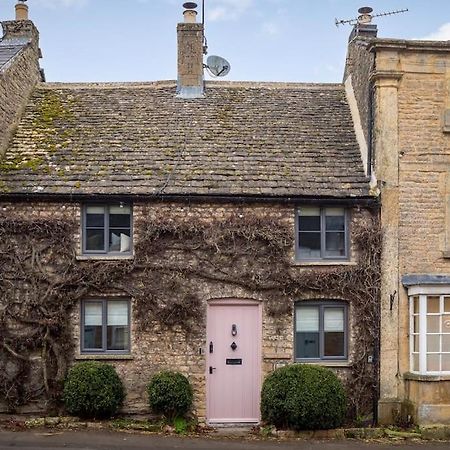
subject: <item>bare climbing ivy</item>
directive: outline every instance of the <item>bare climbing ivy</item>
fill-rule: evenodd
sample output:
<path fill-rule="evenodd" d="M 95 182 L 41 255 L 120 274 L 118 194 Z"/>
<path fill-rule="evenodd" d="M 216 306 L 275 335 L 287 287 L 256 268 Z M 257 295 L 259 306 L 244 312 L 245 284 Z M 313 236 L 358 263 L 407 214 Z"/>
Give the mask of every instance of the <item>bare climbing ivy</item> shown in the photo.
<path fill-rule="evenodd" d="M 311 270 L 300 270 L 292 265 L 293 232 L 275 219 L 249 215 L 205 221 L 167 217 L 161 213 L 136 223 L 138 239 L 135 245 L 135 258 L 130 261 L 76 261 L 74 240 L 76 224 L 69 221 L 48 219 L 30 220 L 3 218 L 0 222 L 0 399 L 5 401 L 11 409 L 44 398 L 51 403 L 57 399 L 73 354 L 72 324 L 69 316 L 82 297 L 106 292 L 126 293 L 133 298 L 136 322 L 142 331 L 148 330 L 155 321 L 166 327 L 180 326 L 187 334 L 202 332 L 198 326 L 204 319 L 204 307 L 198 286 L 206 283 L 237 286 L 264 299 L 268 313 L 276 319 L 291 314 L 294 301 L 309 296 L 343 299 L 349 301 L 354 318 L 354 358 L 348 383 L 349 399 L 353 415 L 369 412 L 378 387 L 378 364 L 368 364 L 368 356 L 377 354 L 379 326 L 381 232 L 376 217 L 360 223 L 352 231 L 352 238 L 357 249 L 358 261 L 357 265 Z"/>

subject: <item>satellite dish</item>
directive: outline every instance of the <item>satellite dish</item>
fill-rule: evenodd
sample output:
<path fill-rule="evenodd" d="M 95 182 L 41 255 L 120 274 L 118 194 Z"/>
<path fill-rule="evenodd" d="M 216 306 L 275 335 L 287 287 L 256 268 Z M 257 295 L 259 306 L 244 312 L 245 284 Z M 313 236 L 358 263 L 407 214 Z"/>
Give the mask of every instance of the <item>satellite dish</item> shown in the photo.
<path fill-rule="evenodd" d="M 231 67 L 230 63 L 222 57 L 212 55 L 207 58 L 207 67 L 212 76 L 217 77 L 223 77 L 229 74 Z"/>

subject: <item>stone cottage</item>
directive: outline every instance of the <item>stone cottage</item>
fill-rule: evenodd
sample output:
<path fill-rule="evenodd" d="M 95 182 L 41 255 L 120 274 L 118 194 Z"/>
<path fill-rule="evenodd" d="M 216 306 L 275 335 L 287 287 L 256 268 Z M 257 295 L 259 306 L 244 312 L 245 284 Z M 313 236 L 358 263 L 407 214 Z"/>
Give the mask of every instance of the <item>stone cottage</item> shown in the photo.
<path fill-rule="evenodd" d="M 356 27 L 357 32 L 351 36 L 347 64 L 347 83 L 353 82 L 362 122 L 369 145 L 369 154 L 381 193 L 381 220 L 383 232 L 381 307 L 381 387 L 379 407 L 380 421 L 384 423 L 416 421 L 420 424 L 450 423 L 450 301 L 449 220 L 450 114 L 450 42 L 414 41 L 376 38 L 376 26 L 366 22 Z"/>
<path fill-rule="evenodd" d="M 147 412 L 146 386 L 150 375 L 164 368 L 186 373 L 195 389 L 195 415 L 210 422 L 259 422 L 259 391 L 265 375 L 281 365 L 297 362 L 320 364 L 335 369 L 349 390 L 349 414 L 370 414 L 378 398 L 379 272 L 380 242 L 378 201 L 369 188 L 368 148 L 352 84 L 205 82 L 203 76 L 203 30 L 192 9 L 185 11 L 185 22 L 178 25 L 178 82 L 79 84 L 45 83 L 39 67 L 38 32 L 19 2 L 16 20 L 2 23 L 4 32 L 0 47 L 0 143 L 3 156 L 0 163 L 0 330 L 0 403 L 2 410 L 30 411 L 50 408 L 69 366 L 80 360 L 106 360 L 116 367 L 127 388 L 125 412 Z"/>

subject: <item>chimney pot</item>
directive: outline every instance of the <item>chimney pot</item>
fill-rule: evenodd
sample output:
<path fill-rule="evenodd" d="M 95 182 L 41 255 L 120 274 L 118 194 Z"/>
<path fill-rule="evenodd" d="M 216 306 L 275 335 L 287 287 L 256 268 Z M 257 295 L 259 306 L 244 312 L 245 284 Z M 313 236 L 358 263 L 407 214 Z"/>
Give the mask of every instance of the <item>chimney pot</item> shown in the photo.
<path fill-rule="evenodd" d="M 186 10 L 183 12 L 184 18 L 184 22 L 187 23 L 196 23 L 196 21 L 197 11 L 189 9 L 190 10 Z"/>
<path fill-rule="evenodd" d="M 15 5 L 16 21 L 21 21 L 28 20 L 28 7 L 25 3 L 26 0 L 19 0 L 17 4 Z"/>

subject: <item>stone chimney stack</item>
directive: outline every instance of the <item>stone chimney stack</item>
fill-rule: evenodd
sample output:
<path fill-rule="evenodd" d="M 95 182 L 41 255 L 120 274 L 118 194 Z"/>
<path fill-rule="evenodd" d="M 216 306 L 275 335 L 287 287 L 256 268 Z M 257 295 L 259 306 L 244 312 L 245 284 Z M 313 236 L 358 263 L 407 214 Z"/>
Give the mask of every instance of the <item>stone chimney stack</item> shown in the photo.
<path fill-rule="evenodd" d="M 25 2 L 28 0 L 19 0 L 15 7 L 16 15 L 16 21 L 19 21 L 28 20 L 28 7 Z"/>
<path fill-rule="evenodd" d="M 184 23 L 179 23 L 177 27 L 178 47 L 178 69 L 177 96 L 183 98 L 199 98 L 204 96 L 203 53 L 203 35 L 204 33 L 203 24 L 196 22 L 197 10 L 196 12 L 197 4 L 192 2 L 188 2 L 183 5 L 185 9 L 184 14 Z"/>
<path fill-rule="evenodd" d="M 21 45 L 30 44 L 39 54 L 39 32 L 30 19 L 29 21 L 28 12 L 28 6 L 25 2 L 28 0 L 19 0 L 15 6 L 15 20 L 2 22 L 1 24 L 3 28 L 3 36 L 2 41 L 3 45 Z"/>
<path fill-rule="evenodd" d="M 0 22 L 3 29 L 3 35 L 0 41 L 0 85 L 0 158 L 4 154 L 21 113 L 37 83 L 46 79 L 44 73 L 40 68 L 39 61 L 41 54 L 39 47 L 39 33 L 32 21 L 28 19 L 28 7 L 25 3 L 26 0 L 19 0 L 15 8 L 15 20 Z"/>
<path fill-rule="evenodd" d="M 369 7 L 363 7 L 358 10 L 359 15 L 356 23 L 353 28 L 349 38 L 350 43 L 355 37 L 370 38 L 376 38 L 378 30 L 377 29 L 377 25 L 372 23 L 372 15 L 373 9 Z"/>

